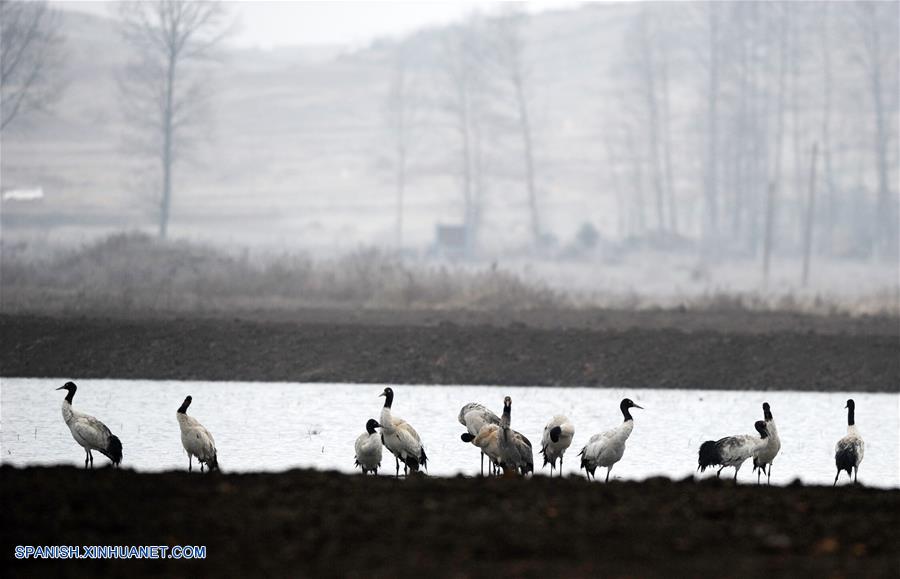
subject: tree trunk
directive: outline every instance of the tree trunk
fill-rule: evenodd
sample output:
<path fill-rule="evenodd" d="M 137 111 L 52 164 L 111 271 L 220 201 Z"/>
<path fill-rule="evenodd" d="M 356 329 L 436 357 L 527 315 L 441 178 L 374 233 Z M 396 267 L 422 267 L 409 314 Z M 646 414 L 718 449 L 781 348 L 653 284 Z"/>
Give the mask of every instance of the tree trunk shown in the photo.
<path fill-rule="evenodd" d="M 677 202 L 674 181 L 675 182 L 671 151 L 670 112 L 670 99 L 668 79 L 668 65 L 667 58 L 664 54 L 661 64 L 662 123 L 662 142 L 664 150 L 665 187 L 668 199 L 669 228 L 673 234 L 678 234 Z"/>
<path fill-rule="evenodd" d="M 707 225 L 705 229 L 706 237 L 710 239 L 716 239 L 718 227 L 717 158 L 718 87 L 719 83 L 718 74 L 718 35 L 719 21 L 718 6 L 711 2 L 708 6 L 709 14 L 709 54 L 708 105 L 706 172 L 705 186 L 706 218 Z"/>
<path fill-rule="evenodd" d="M 774 169 L 772 178 L 769 184 L 766 203 L 764 241 L 763 254 L 763 284 L 767 287 L 770 271 L 770 263 L 773 250 L 775 225 L 777 214 L 776 207 L 781 169 L 783 141 L 785 79 L 787 66 L 787 40 L 791 11 L 790 6 L 786 4 L 784 17 L 781 21 L 779 48 L 779 67 L 777 113 L 775 142 Z"/>
<path fill-rule="evenodd" d="M 537 202 L 533 149 L 533 145 L 529 115 L 522 81 L 517 76 L 513 82 L 516 96 L 524 153 L 524 163 L 526 175 L 526 184 L 530 217 L 530 226 L 534 244 L 540 243 L 541 233 Z"/>
<path fill-rule="evenodd" d="M 159 227 L 159 237 L 164 240 L 167 236 L 170 214 L 172 182 L 173 156 L 173 117 L 174 113 L 173 106 L 176 62 L 176 56 L 173 52 L 169 57 L 165 91 L 165 101 L 163 115 L 163 141 L 162 162 L 163 180 L 160 204 Z"/>
<path fill-rule="evenodd" d="M 804 245 L 802 279 L 802 285 L 805 287 L 808 283 L 810 269 L 811 251 L 813 239 L 813 228 L 815 209 L 816 177 L 817 145 L 813 145 L 809 182 L 809 190 L 804 227 Z"/>
<path fill-rule="evenodd" d="M 824 231 L 824 244 L 826 255 L 833 256 L 833 242 L 836 211 L 835 189 L 832 168 L 832 155 L 830 137 L 832 86 L 832 77 L 830 47 L 828 28 L 828 3 L 822 3 L 822 14 L 823 24 L 821 49 L 823 57 L 823 108 L 822 135 L 824 171 L 824 180 L 826 200 Z"/>
<path fill-rule="evenodd" d="M 878 216 L 879 231 L 878 242 L 880 257 L 885 258 L 895 257 L 897 253 L 897 226 L 898 216 L 894 206 L 894 200 L 891 194 L 888 173 L 888 137 L 885 125 L 885 116 L 882 91 L 882 71 L 880 65 L 880 40 L 876 23 L 872 28 L 873 59 L 870 65 L 871 90 L 873 96 L 876 128 L 875 149 L 878 178 Z"/>

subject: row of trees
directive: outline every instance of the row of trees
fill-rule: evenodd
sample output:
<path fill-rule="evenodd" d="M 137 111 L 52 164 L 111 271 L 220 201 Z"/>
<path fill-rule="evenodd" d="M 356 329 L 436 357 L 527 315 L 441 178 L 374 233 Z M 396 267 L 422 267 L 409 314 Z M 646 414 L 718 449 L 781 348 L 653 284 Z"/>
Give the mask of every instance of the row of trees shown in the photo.
<path fill-rule="evenodd" d="M 197 134 L 195 129 L 203 123 L 209 97 L 205 73 L 206 65 L 216 58 L 216 49 L 230 29 L 225 5 L 220 2 L 186 0 L 123 1 L 116 5 L 122 35 L 131 51 L 131 59 L 119 75 L 120 103 L 128 124 L 134 129 L 129 135 L 129 147 L 144 159 L 149 159 L 155 164 L 154 195 L 160 237 L 167 237 L 175 166 L 190 148 Z M 0 2 L 2 21 L 0 63 L 2 94 L 2 129 L 30 114 L 47 110 L 62 94 L 65 41 L 58 13 L 45 2 L 4 1 Z"/>
<path fill-rule="evenodd" d="M 582 98 L 615 104 L 598 110 L 599 121 L 590 120 L 597 138 L 589 153 L 600 177 L 598 196 L 613 200 L 620 236 L 684 236 L 701 238 L 705 249 L 761 255 L 765 269 L 776 248 L 843 254 L 894 256 L 898 254 L 897 150 L 898 86 L 898 2 L 806 3 L 711 2 L 592 7 L 583 10 L 615 10 L 626 15 L 623 40 L 611 70 L 596 70 L 603 91 Z M 403 246 L 403 208 L 412 184 L 424 173 L 450 175 L 458 182 L 467 247 L 476 248 L 487 204 L 495 190 L 514 191 L 525 210 L 531 244 L 541 246 L 549 236 L 548 136 L 555 130 L 535 108 L 538 97 L 553 111 L 552 92 L 542 79 L 553 62 L 545 56 L 545 46 L 533 42 L 531 18 L 514 7 L 488 17 L 475 15 L 441 32 L 415 35 L 395 47 L 387 96 L 388 159 L 397 199 L 397 245 Z M 175 166 L 194 142 L 209 97 L 205 72 L 229 26 L 222 2 L 157 0 L 118 4 L 122 34 L 132 52 L 128 66 L 120 72 L 120 103 L 133 131 L 133 147 L 156 164 L 160 236 L 167 235 Z M 2 8 L 2 128 L 31 112 L 46 108 L 59 94 L 63 39 L 53 11 L 44 2 L 3 2 Z M 821 169 L 813 170 L 814 149 Z"/>
<path fill-rule="evenodd" d="M 703 249 L 762 256 L 765 271 L 776 247 L 809 254 L 808 244 L 825 254 L 898 256 L 897 147 L 898 92 L 898 3 L 711 3 L 642 4 L 630 7 L 619 59 L 610 71 L 601 71 L 605 93 L 596 95 L 598 101 L 616 94 L 612 112 L 600 113 L 595 163 L 604 170 L 599 194 L 614 199 L 621 236 L 674 235 L 700 238 Z M 549 61 L 541 56 L 544 47 L 530 41 L 528 16 L 511 9 L 492 17 L 474 16 L 444 33 L 441 47 L 429 58 L 423 58 L 419 36 L 398 45 L 388 105 L 395 154 L 392 164 L 398 189 L 398 241 L 402 234 L 402 202 L 415 168 L 416 147 L 446 150 L 451 162 L 446 171 L 458 180 L 470 244 L 476 243 L 490 181 L 516 180 L 526 209 L 533 242 L 544 240 L 541 176 L 546 166 L 535 151 L 554 127 L 543 126 L 532 112 L 536 93 L 550 91 L 536 80 Z M 415 133 L 444 132 L 441 148 Z M 820 170 L 813 170 L 813 150 L 817 150 Z"/>

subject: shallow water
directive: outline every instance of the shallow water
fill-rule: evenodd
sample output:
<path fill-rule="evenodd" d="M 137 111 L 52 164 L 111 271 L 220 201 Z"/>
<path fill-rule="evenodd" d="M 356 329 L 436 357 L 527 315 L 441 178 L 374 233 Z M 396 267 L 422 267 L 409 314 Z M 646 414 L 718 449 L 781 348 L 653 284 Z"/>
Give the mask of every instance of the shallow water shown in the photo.
<path fill-rule="evenodd" d="M 470 401 L 482 402 L 499 414 L 505 394 L 513 398 L 512 426 L 527 436 L 535 447 L 536 472 L 549 473 L 549 467 L 541 470 L 538 452 L 544 424 L 556 413 L 566 414 L 576 427 L 575 439 L 566 456 L 564 474 L 578 474 L 578 452 L 592 435 L 620 424 L 619 400 L 627 396 L 646 409 L 633 411 L 635 426 L 623 459 L 613 468 L 611 478 L 640 479 L 657 475 L 680 478 L 696 473 L 697 448 L 705 440 L 735 434 L 753 433 L 753 422 L 762 419 L 761 402 L 770 402 L 783 445 L 773 467 L 772 483 L 785 484 L 799 478 L 807 483 L 831 484 L 834 477 L 834 443 L 846 433 L 845 400 L 856 399 L 856 423 L 866 442 L 865 458 L 860 468 L 860 482 L 873 486 L 900 487 L 900 394 L 723 391 L 708 390 L 634 389 L 395 385 L 394 415 L 406 419 L 419 431 L 429 458 L 429 475 L 478 474 L 480 454 L 458 438 L 465 431 L 456 419 L 461 406 Z M 297 467 L 353 471 L 354 443 L 369 417 L 379 419 L 383 385 L 153 381 L 133 380 L 81 380 L 73 406 L 102 420 L 123 442 L 125 467 L 148 471 L 188 468 L 175 415 L 185 395 L 193 395 L 192 413 L 215 436 L 221 468 L 228 471 L 279 471 Z M 63 379 L 0 378 L 0 429 L 2 433 L 2 462 L 16 465 L 47 464 L 83 465 L 84 453 L 71 437 L 59 410 L 66 392 L 53 390 L 63 384 Z M 394 474 L 394 461 L 386 450 L 380 474 Z M 749 460 L 740 471 L 740 481 L 756 481 Z M 96 466 L 105 466 L 109 460 L 95 452 Z"/>

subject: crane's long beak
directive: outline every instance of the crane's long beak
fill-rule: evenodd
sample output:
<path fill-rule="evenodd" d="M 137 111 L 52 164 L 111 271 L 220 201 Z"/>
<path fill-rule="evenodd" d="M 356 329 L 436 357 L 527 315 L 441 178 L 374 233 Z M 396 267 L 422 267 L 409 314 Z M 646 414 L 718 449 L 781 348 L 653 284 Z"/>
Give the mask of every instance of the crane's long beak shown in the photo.
<path fill-rule="evenodd" d="M 644 409 L 643 407 L 636 404 L 635 405 L 634 403 L 633 408 Z"/>
<path fill-rule="evenodd" d="M 374 428 L 381 428 L 381 424 L 376 422 L 376 425 L 375 423 Z"/>
<path fill-rule="evenodd" d="M 54 389 L 57 390 L 62 390 L 66 389 L 66 386 L 61 386 L 61 387 Z"/>
<path fill-rule="evenodd" d="M 385 395 L 385 394 L 383 391 L 382 393 L 377 396 L 380 397 L 384 397 Z"/>

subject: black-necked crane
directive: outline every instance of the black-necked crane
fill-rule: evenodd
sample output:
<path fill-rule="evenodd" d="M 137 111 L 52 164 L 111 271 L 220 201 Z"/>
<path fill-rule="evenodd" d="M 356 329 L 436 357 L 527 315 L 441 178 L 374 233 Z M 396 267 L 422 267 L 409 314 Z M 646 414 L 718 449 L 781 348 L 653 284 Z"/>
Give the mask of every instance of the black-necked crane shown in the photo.
<path fill-rule="evenodd" d="M 533 450 L 530 442 L 525 436 L 511 428 L 511 397 L 507 396 L 504 399 L 504 407 L 497 433 L 497 440 L 498 462 L 505 473 L 516 472 L 525 475 L 533 471 Z"/>
<path fill-rule="evenodd" d="M 210 432 L 197 420 L 192 416 L 187 415 L 187 411 L 192 402 L 192 398 L 189 394 L 175 413 L 180 430 L 182 444 L 189 458 L 189 472 L 192 471 L 192 458 L 197 457 L 202 473 L 205 465 L 210 471 L 218 470 L 217 453 L 215 442 Z"/>
<path fill-rule="evenodd" d="M 559 460 L 559 473 L 562 477 L 562 469 L 563 457 L 565 452 L 571 444 L 575 433 L 574 427 L 567 417 L 563 415 L 555 415 L 545 427 L 543 432 L 541 453 L 544 458 L 544 467 L 548 464 L 551 466 L 551 477 L 556 466 L 556 461 Z"/>
<path fill-rule="evenodd" d="M 111 460 L 114 466 L 118 467 L 122 459 L 123 454 L 121 441 L 102 422 L 91 416 L 74 409 L 72 403 L 77 387 L 71 380 L 56 390 L 67 390 L 67 395 L 62 404 L 62 416 L 74 439 L 85 451 L 85 468 L 93 468 L 93 461 L 92 450 L 97 450 Z"/>
<path fill-rule="evenodd" d="M 404 473 L 408 475 L 408 470 L 415 472 L 421 467 L 427 468 L 427 457 L 419 435 L 413 427 L 403 419 L 393 417 L 391 409 L 394 393 L 390 387 L 386 387 L 380 396 L 385 396 L 385 401 L 381 413 L 380 422 L 382 430 L 382 441 L 385 447 L 395 456 L 396 468 L 396 476 L 399 476 L 399 464 L 402 460 L 404 466 Z"/>
<path fill-rule="evenodd" d="M 355 443 L 355 461 L 354 465 L 360 467 L 363 474 L 372 473 L 377 475 L 378 468 L 380 467 L 382 459 L 382 441 L 380 436 L 375 429 L 382 427 L 375 419 L 369 419 L 366 424 L 366 432 L 359 435 Z"/>
<path fill-rule="evenodd" d="M 633 418 L 630 413 L 631 408 L 643 409 L 626 397 L 620 404 L 620 409 L 624 417 L 624 422 L 617 427 L 591 437 L 578 455 L 582 457 L 581 468 L 585 469 L 588 479 L 593 478 L 596 468 L 605 466 L 608 470 L 605 481 L 608 482 L 609 475 L 614 464 L 621 460 L 624 454 L 626 443 L 634 428 Z"/>
<path fill-rule="evenodd" d="M 757 420 L 754 425 L 759 435 L 738 435 L 725 437 L 716 441 L 706 441 L 701 445 L 698 455 L 698 470 L 703 473 L 707 467 L 720 466 L 716 475 L 718 479 L 722 470 L 727 467 L 735 467 L 734 480 L 737 481 L 738 473 L 743 463 L 767 444 L 767 437 L 766 422 Z"/>
<path fill-rule="evenodd" d="M 781 444 L 769 403 L 764 401 L 763 406 L 764 419 L 767 433 L 766 440 L 766 445 L 758 449 L 753 456 L 753 470 L 757 472 L 759 485 L 761 476 L 765 471 L 767 475 L 767 484 L 771 483 L 771 470 L 774 459 L 780 450 Z M 766 471 L 768 465 L 768 473 Z"/>
<path fill-rule="evenodd" d="M 473 402 L 467 404 L 462 407 L 458 416 L 458 420 L 468 431 L 461 435 L 462 442 L 474 444 L 474 440 L 484 427 L 494 425 L 499 426 L 500 418 L 493 412 L 481 404 Z M 481 475 L 484 476 L 484 461 L 485 453 L 482 448 L 481 455 Z"/>
<path fill-rule="evenodd" d="M 847 471 L 848 476 L 853 476 L 854 483 L 857 483 L 858 468 L 863 459 L 865 446 L 864 442 L 855 424 L 855 401 L 849 398 L 845 407 L 848 411 L 848 421 L 847 434 L 837 442 L 835 449 L 835 462 L 837 470 L 833 486 L 836 486 L 841 470 Z"/>

